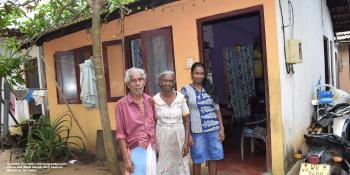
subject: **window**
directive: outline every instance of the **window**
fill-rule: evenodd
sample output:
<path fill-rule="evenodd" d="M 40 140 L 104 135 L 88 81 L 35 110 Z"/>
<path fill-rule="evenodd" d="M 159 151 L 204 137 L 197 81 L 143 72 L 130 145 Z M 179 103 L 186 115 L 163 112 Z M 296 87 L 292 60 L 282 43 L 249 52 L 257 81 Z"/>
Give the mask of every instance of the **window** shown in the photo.
<path fill-rule="evenodd" d="M 119 40 L 117 41 L 109 41 L 105 42 L 102 44 L 103 50 L 103 58 L 105 74 L 107 100 L 110 101 L 116 101 L 120 98 L 126 94 L 124 82 L 124 77 L 125 69 L 124 62 L 122 56 L 122 48 L 121 41 Z"/>
<path fill-rule="evenodd" d="M 79 81 L 80 77 L 79 70 L 79 64 L 83 63 L 85 59 L 91 58 L 92 54 L 92 50 L 91 46 L 87 46 L 69 51 L 59 51 L 55 53 L 55 62 L 56 80 L 62 91 L 68 103 L 77 104 L 81 103 L 80 96 L 80 85 Z M 63 98 L 61 94 L 57 88 L 57 95 L 59 104 L 63 104 L 64 102 Z"/>
<path fill-rule="evenodd" d="M 131 39 L 127 42 L 130 47 L 130 55 L 132 66 L 132 67 L 143 68 L 144 68 L 143 61 L 142 51 L 141 40 L 138 36 L 137 38 Z"/>
<path fill-rule="evenodd" d="M 166 70 L 174 70 L 174 63 L 173 48 L 171 27 L 167 27 L 165 28 L 148 31 L 141 32 L 140 34 L 127 37 L 126 40 L 126 54 L 128 62 L 128 67 L 136 67 L 143 68 L 147 71 L 147 76 L 146 93 L 153 95 L 160 91 L 157 81 L 157 76 L 162 72 Z"/>
<path fill-rule="evenodd" d="M 102 43 L 102 48 L 105 76 L 107 101 L 111 102 L 112 101 L 116 101 L 127 93 L 124 83 L 124 74 L 126 68 L 135 67 L 144 68 L 148 75 L 147 79 L 146 90 L 148 94 L 153 95 L 159 92 L 159 88 L 156 77 L 162 72 L 166 70 L 174 70 L 174 61 L 172 39 L 171 27 L 142 32 L 136 35 L 130 36 L 126 38 L 126 61 L 123 60 L 122 55 L 122 46 L 120 40 L 108 41 Z M 64 95 L 69 103 L 81 103 L 80 96 L 81 89 L 80 86 L 79 64 L 83 63 L 85 59 L 92 57 L 92 47 L 90 46 L 80 48 L 69 51 L 60 51 L 55 53 L 55 57 L 56 79 L 59 85 L 62 89 Z M 57 90 L 58 102 L 60 104 L 64 103 L 63 99 L 60 93 Z"/>
<path fill-rule="evenodd" d="M 26 87 L 31 88 L 40 88 L 39 80 L 38 65 L 37 58 L 33 58 L 35 59 L 29 60 L 29 64 L 25 66 Z M 40 115 L 42 114 L 41 105 L 35 105 L 35 103 L 34 101 L 30 101 L 29 103 L 28 101 L 29 110 L 29 114 L 32 116 L 36 115 Z"/>

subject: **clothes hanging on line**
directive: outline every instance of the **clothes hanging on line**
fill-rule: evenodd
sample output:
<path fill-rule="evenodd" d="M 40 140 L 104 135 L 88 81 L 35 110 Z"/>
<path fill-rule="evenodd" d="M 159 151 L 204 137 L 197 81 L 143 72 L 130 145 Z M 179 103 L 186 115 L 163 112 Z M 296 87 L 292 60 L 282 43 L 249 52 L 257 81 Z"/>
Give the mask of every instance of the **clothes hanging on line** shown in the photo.
<path fill-rule="evenodd" d="M 38 105 L 45 104 L 45 99 L 47 96 L 47 91 L 45 90 L 33 90 L 32 97 L 34 99 L 35 103 L 35 105 Z"/>
<path fill-rule="evenodd" d="M 28 103 L 32 101 L 33 101 L 33 90 L 29 89 L 27 91 L 26 101 L 27 99 Z"/>
<path fill-rule="evenodd" d="M 93 64 L 92 59 L 86 59 L 83 63 L 79 65 L 80 69 L 80 81 L 81 91 L 80 98 L 82 101 L 82 103 L 85 107 L 90 108 L 98 108 L 98 103 L 99 105 L 98 99 L 97 84 L 96 86 L 97 81 L 95 76 L 95 72 L 93 68 Z"/>
<path fill-rule="evenodd" d="M 18 89 L 14 90 L 15 97 L 20 101 L 25 100 L 29 101 L 27 102 L 29 103 L 33 101 L 33 100 L 35 101 L 35 105 L 39 105 L 47 103 L 45 101 L 45 100 L 47 97 L 47 90 L 43 88 L 20 88 L 22 89 Z"/>

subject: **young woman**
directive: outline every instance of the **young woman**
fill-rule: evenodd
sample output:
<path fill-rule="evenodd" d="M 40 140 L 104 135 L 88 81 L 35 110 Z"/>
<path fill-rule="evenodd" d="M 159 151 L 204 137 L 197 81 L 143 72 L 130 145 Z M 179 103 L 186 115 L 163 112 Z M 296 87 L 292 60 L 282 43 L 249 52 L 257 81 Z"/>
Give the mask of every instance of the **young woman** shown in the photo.
<path fill-rule="evenodd" d="M 159 84 L 161 91 L 153 97 L 155 104 L 155 110 L 157 121 L 156 128 L 157 144 L 159 155 L 157 166 L 157 175 L 190 175 L 189 164 L 189 159 L 187 155 L 189 151 L 188 137 L 189 133 L 189 121 L 188 123 L 189 110 L 184 95 L 178 92 L 174 91 L 175 81 L 175 74 L 171 71 L 166 71 L 159 75 Z"/>
<path fill-rule="evenodd" d="M 191 155 L 193 162 L 193 175 L 200 175 L 201 167 L 201 163 L 208 162 L 209 168 L 209 175 L 217 175 L 217 160 L 223 159 L 223 151 L 222 142 L 225 138 L 224 129 L 220 111 L 213 85 L 206 77 L 205 66 L 201 63 L 197 62 L 192 65 L 191 69 L 192 83 L 189 84 L 182 88 L 181 92 L 185 95 L 190 111 L 190 123 L 191 133 L 189 137 L 189 143 L 191 143 Z"/>

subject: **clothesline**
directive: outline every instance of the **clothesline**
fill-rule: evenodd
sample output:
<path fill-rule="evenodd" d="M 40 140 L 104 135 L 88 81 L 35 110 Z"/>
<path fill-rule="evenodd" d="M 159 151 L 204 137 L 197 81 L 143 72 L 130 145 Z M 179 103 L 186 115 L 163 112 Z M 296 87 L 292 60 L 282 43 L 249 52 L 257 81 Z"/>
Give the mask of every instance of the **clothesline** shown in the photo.
<path fill-rule="evenodd" d="M 28 88 L 26 89 L 37 90 L 47 90 L 47 88 Z"/>
<path fill-rule="evenodd" d="M 72 65 L 79 66 L 80 64 L 70 63 L 72 62 L 65 61 L 55 60 L 58 62 Z M 82 64 L 84 63 L 80 63 Z"/>
<path fill-rule="evenodd" d="M 68 64 L 78 66 L 81 64 L 84 64 L 82 63 L 78 64 L 69 62 L 68 61 L 54 60 L 57 62 Z M 88 67 L 92 67 L 94 66 L 90 66 Z"/>
<path fill-rule="evenodd" d="M 47 90 L 47 88 L 26 88 L 24 89 L 37 90 Z M 25 90 L 23 89 L 15 89 L 18 90 Z M 2 88 L 1 91 L 4 91 Z"/>

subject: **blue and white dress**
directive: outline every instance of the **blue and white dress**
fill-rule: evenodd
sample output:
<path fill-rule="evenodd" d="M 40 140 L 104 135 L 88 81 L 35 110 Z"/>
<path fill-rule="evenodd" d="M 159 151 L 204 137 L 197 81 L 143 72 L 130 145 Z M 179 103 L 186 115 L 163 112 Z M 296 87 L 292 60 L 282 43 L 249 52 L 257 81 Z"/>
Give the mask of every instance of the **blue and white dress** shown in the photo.
<path fill-rule="evenodd" d="M 212 97 L 206 92 L 203 87 L 200 92 L 189 84 L 182 88 L 181 92 L 185 95 L 190 112 L 190 121 L 191 133 L 194 143 L 191 147 L 191 155 L 193 162 L 198 164 L 205 162 L 209 160 L 219 160 L 223 159 L 223 149 L 222 144 L 219 139 L 219 134 L 220 124 L 217 116 L 215 111 L 220 110 L 219 105 L 215 103 Z"/>

